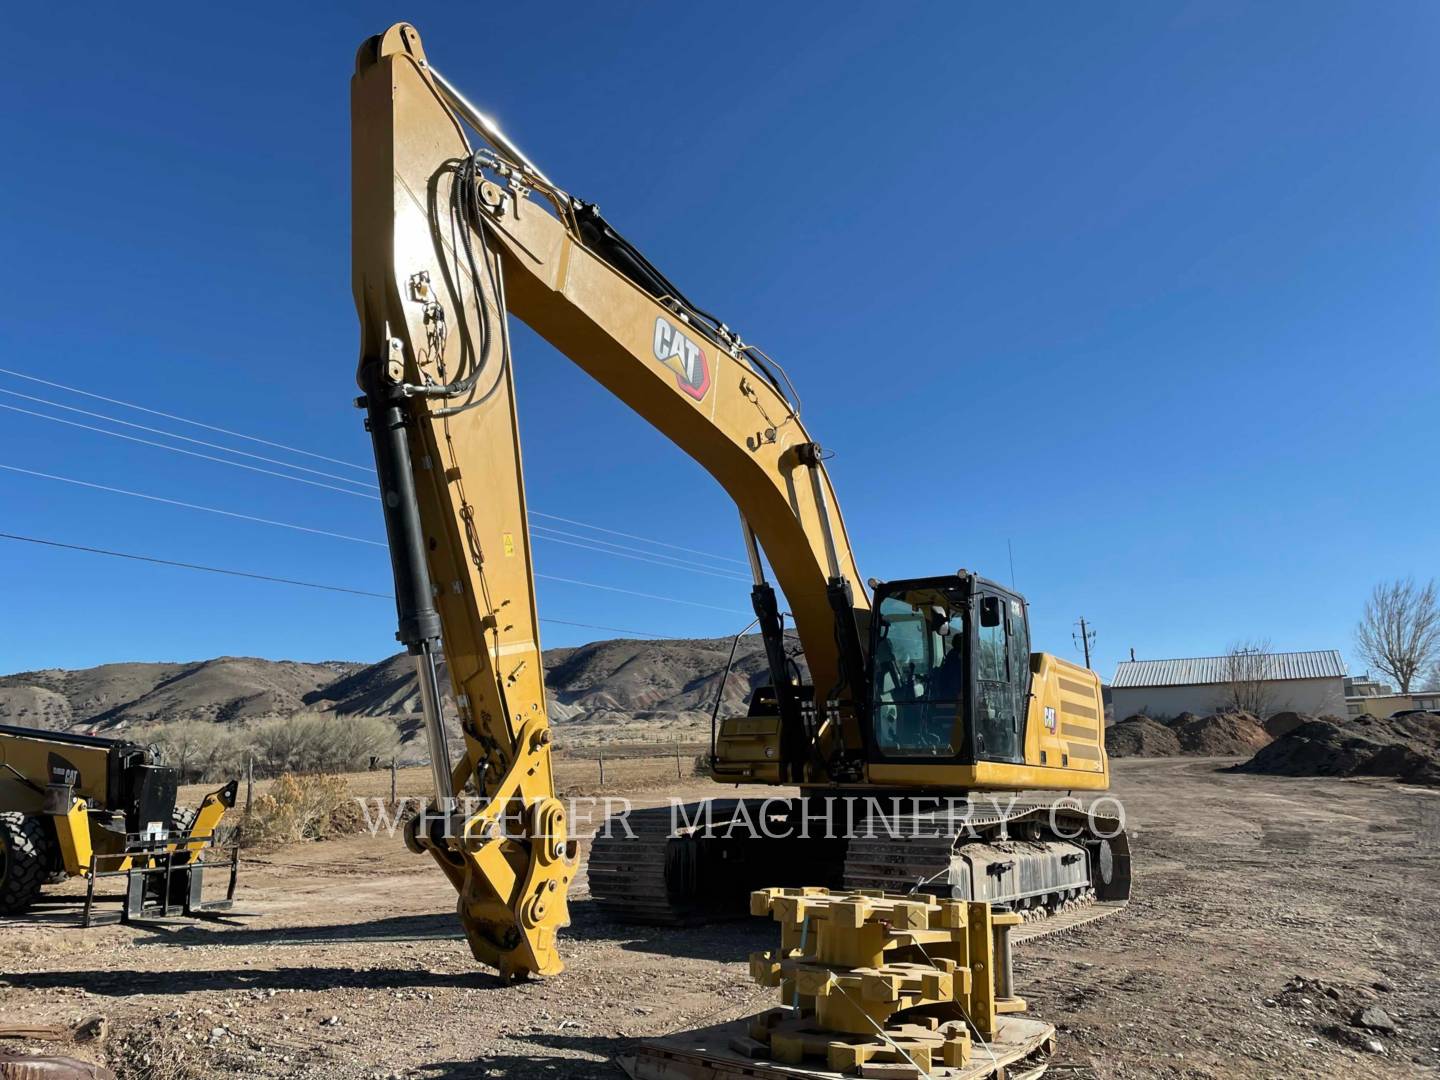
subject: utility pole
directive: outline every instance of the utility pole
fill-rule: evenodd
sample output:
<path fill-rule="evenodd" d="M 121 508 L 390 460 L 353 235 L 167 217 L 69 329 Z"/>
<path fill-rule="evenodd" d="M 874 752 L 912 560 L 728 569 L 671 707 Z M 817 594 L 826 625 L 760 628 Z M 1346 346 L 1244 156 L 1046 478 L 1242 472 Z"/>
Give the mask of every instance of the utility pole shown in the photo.
<path fill-rule="evenodd" d="M 1088 624 L 1083 616 L 1077 621 L 1078 633 L 1072 633 L 1072 638 L 1078 647 L 1083 649 L 1085 664 L 1086 668 L 1090 668 L 1091 664 L 1090 652 L 1096 636 L 1095 630 Z"/>

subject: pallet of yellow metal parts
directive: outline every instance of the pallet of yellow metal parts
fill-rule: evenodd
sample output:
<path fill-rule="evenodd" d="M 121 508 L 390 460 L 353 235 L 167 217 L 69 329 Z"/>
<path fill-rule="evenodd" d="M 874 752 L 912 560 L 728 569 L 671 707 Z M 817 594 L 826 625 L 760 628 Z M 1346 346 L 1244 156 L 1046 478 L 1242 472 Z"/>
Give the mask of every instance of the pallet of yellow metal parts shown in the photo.
<path fill-rule="evenodd" d="M 1043 1076 L 1055 1047 L 1055 1030 L 1052 1024 L 1021 1016 L 1001 1016 L 993 1041 L 976 1043 L 966 1066 L 954 1067 L 942 1064 L 939 1049 L 945 1034 L 916 1025 L 884 1041 L 837 1037 L 836 1033 L 805 1029 L 803 1021 L 788 1018 L 777 1008 L 757 1017 L 648 1041 L 617 1058 L 617 1062 L 632 1080 L 850 1080 L 855 1077 L 906 1080 L 1031 1080 Z M 780 1047 L 804 1048 L 799 1063 L 774 1061 L 777 1034 Z M 839 1051 L 858 1064 L 842 1072 L 829 1067 Z M 751 1038 L 758 1024 L 769 1026 L 772 1047 Z"/>

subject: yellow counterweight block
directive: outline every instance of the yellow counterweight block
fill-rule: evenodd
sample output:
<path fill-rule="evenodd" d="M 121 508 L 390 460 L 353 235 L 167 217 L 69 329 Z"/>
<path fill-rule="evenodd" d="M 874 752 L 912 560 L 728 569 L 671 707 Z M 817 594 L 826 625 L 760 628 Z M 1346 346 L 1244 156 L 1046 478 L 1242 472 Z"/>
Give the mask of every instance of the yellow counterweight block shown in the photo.
<path fill-rule="evenodd" d="M 782 1007 L 754 1018 L 750 1037 L 768 1047 L 773 1060 L 794 1066 L 820 1056 L 831 1070 L 850 1071 L 870 1063 L 908 1066 L 926 1073 L 939 1066 L 962 1067 L 970 1063 L 973 1036 L 993 1040 L 1002 1014 L 1023 1012 L 1026 1002 L 1011 994 L 1008 932 L 1019 916 L 993 911 L 988 903 L 867 892 L 832 893 L 822 888 L 762 890 L 751 895 L 751 914 L 772 916 L 781 926 L 780 949 L 752 954 L 750 971 L 759 984 L 780 987 Z"/>

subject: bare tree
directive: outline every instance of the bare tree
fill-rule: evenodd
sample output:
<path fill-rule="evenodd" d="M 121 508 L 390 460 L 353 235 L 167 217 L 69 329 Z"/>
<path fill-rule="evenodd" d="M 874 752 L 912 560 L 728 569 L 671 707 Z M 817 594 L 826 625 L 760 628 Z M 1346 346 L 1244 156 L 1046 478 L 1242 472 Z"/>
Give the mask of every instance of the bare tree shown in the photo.
<path fill-rule="evenodd" d="M 1431 666 L 1427 674 L 1422 678 L 1419 689 L 1428 692 L 1440 692 L 1440 659 L 1437 659 Z"/>
<path fill-rule="evenodd" d="M 163 760 L 177 768 L 179 783 L 195 782 L 205 778 L 211 771 L 217 757 L 223 753 L 229 734 L 221 725 L 212 722 L 191 719 L 179 721 L 158 727 L 148 732 L 149 739 L 160 752 Z"/>
<path fill-rule="evenodd" d="M 1230 647 L 1224 658 L 1224 679 L 1221 707 L 1227 711 L 1243 711 L 1262 719 L 1270 714 L 1274 706 L 1274 685 L 1272 679 L 1272 648 L 1268 638 L 1237 642 Z"/>
<path fill-rule="evenodd" d="M 1407 578 L 1377 585 L 1366 603 L 1356 634 L 1358 651 L 1366 661 L 1395 680 L 1401 694 L 1410 694 L 1412 685 L 1425 670 L 1440 661 L 1440 600 L 1435 579 L 1420 587 L 1412 578 Z"/>

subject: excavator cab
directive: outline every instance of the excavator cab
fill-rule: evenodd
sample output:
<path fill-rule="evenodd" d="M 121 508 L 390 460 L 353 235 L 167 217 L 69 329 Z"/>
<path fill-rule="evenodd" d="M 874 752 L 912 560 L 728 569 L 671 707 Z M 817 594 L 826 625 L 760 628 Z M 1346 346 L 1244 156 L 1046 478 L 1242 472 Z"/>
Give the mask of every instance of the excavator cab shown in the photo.
<path fill-rule="evenodd" d="M 1023 597 L 979 577 L 961 575 L 890 582 L 877 586 L 870 626 L 870 761 L 893 762 L 1021 763 L 1031 674 L 1027 612 Z"/>
<path fill-rule="evenodd" d="M 948 767 L 1023 765 L 1026 760 L 1027 724 L 1035 689 L 1026 604 L 1023 597 L 988 580 L 964 572 L 954 575 L 875 583 L 863 688 L 867 699 L 848 710 L 860 723 L 865 760 L 871 767 L 926 766 L 926 784 L 942 787 L 968 786 L 976 777 L 943 771 Z M 757 689 L 747 715 L 720 722 L 713 771 L 721 781 L 784 783 L 787 777 L 784 707 L 772 686 Z M 809 740 L 818 728 L 812 708 L 800 714 L 800 726 Z M 794 701 L 808 707 L 814 690 L 797 682 L 791 687 Z"/>

